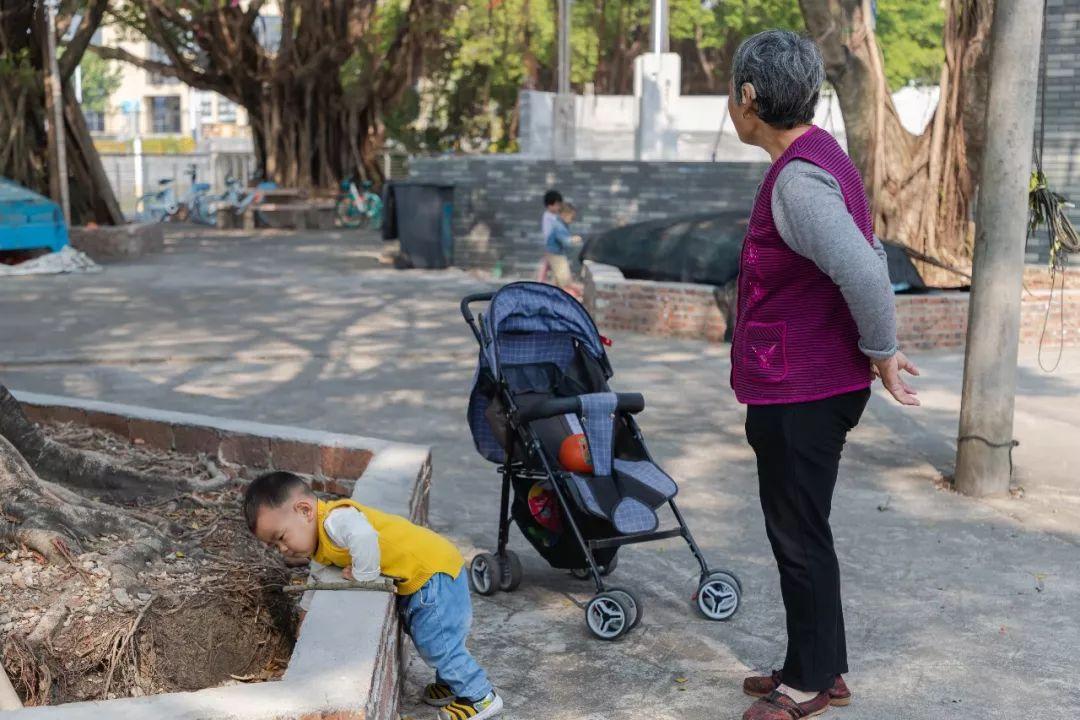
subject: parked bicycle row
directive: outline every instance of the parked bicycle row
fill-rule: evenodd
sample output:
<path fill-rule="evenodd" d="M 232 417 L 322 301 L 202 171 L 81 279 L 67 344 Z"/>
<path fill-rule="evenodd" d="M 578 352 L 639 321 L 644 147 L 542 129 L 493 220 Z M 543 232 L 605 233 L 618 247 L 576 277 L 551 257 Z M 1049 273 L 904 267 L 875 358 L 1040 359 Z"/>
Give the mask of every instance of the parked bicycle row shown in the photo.
<path fill-rule="evenodd" d="M 145 222 L 193 222 L 206 225 L 217 225 L 217 214 L 223 211 L 241 215 L 250 208 L 260 217 L 259 208 L 266 194 L 279 188 L 275 182 L 263 181 L 245 187 L 241 181 L 231 175 L 226 176 L 224 192 L 213 193 L 210 183 L 199 182 L 197 165 L 190 164 L 185 174 L 191 179 L 188 188 L 182 196 L 178 196 L 173 178 L 158 179 L 158 190 L 146 193 L 137 199 L 135 211 L 136 219 Z M 369 179 L 357 182 L 354 175 L 342 182 L 334 206 L 336 220 L 342 227 L 379 229 L 382 223 L 383 203 Z M 271 224 L 262 218 L 264 226 Z"/>

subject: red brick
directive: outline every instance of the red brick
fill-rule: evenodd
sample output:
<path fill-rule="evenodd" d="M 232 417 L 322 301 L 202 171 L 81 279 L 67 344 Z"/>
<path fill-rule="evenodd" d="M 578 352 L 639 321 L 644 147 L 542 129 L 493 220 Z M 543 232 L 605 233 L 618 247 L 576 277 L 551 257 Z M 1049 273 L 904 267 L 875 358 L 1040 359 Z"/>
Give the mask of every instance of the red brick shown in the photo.
<path fill-rule="evenodd" d="M 317 445 L 301 442 L 275 439 L 270 441 L 270 449 L 273 465 L 275 469 L 307 474 L 313 474 L 321 470 L 321 448 Z"/>
<path fill-rule="evenodd" d="M 219 455 L 224 461 L 236 464 L 259 468 L 269 468 L 271 463 L 270 440 L 264 437 L 242 434 L 228 434 L 222 437 L 219 447 Z"/>
<path fill-rule="evenodd" d="M 336 447 L 323 447 L 321 457 L 322 473 L 328 477 L 345 478 L 358 478 L 366 468 L 372 457 L 371 451 Z"/>
<path fill-rule="evenodd" d="M 208 427 L 176 424 L 172 426 L 174 445 L 176 451 L 186 453 L 203 453 L 213 457 L 217 457 L 221 438 L 218 432 Z"/>
<path fill-rule="evenodd" d="M 173 431 L 171 425 L 161 422 L 137 419 L 131 419 L 128 424 L 128 435 L 131 440 L 142 439 L 148 446 L 170 451 L 173 447 Z"/>
<path fill-rule="evenodd" d="M 94 411 L 88 411 L 86 414 L 86 423 L 92 427 L 106 430 L 114 433 L 126 438 L 128 437 L 128 417 L 116 415 L 109 413 L 105 413 Z"/>
<path fill-rule="evenodd" d="M 321 477 L 317 477 L 312 480 L 311 487 L 317 491 L 344 497 L 350 497 L 355 486 L 355 481 L 332 479 Z"/>
<path fill-rule="evenodd" d="M 22 411 L 31 422 L 38 423 L 47 422 L 53 419 L 46 408 L 38 406 L 24 404 L 22 407 Z"/>

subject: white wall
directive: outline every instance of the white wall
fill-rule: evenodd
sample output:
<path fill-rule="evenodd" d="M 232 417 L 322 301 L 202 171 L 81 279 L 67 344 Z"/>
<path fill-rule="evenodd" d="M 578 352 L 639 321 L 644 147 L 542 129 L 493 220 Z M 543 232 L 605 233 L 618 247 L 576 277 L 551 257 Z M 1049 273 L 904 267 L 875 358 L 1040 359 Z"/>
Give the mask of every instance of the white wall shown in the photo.
<path fill-rule="evenodd" d="M 684 95 L 677 98 L 675 122 L 678 133 L 678 161 L 697 161 L 769 162 L 765 151 L 740 143 L 727 114 L 727 96 Z M 639 104 L 635 96 L 579 95 L 575 97 L 575 116 L 577 121 L 576 158 L 588 160 L 634 160 L 634 140 Z M 551 151 L 553 93 L 522 90 L 519 100 L 521 106 L 520 153 L 528 157 L 550 157 Z M 894 94 L 893 99 L 902 123 L 912 133 L 922 133 L 937 103 L 938 89 L 905 88 Z M 841 110 L 834 94 L 826 90 L 820 100 L 814 122 L 832 133 L 846 149 L 846 138 Z"/>

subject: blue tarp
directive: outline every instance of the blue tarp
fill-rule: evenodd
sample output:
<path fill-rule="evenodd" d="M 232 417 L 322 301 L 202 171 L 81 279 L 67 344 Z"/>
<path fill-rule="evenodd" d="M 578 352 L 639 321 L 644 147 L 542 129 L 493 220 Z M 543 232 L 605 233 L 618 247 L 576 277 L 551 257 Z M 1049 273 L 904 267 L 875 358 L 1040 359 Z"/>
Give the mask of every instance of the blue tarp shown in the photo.
<path fill-rule="evenodd" d="M 68 244 L 68 233 L 60 207 L 51 200 L 5 178 L 0 178 L 0 250 L 16 250 L 42 248 L 58 251 Z"/>

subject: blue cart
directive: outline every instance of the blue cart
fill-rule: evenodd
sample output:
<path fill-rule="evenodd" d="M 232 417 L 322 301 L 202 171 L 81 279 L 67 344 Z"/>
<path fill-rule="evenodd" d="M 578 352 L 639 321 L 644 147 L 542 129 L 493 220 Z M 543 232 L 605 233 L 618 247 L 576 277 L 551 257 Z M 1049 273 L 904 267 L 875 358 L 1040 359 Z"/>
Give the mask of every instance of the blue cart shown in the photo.
<path fill-rule="evenodd" d="M 51 200 L 5 178 L 0 178 L 0 251 L 46 248 L 56 252 L 68 244 L 68 234 L 61 209 Z"/>

